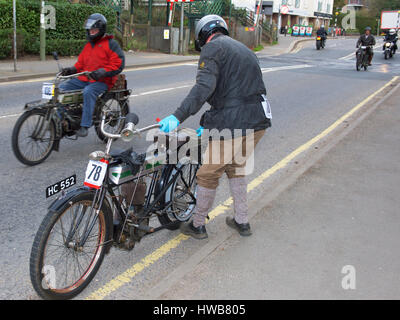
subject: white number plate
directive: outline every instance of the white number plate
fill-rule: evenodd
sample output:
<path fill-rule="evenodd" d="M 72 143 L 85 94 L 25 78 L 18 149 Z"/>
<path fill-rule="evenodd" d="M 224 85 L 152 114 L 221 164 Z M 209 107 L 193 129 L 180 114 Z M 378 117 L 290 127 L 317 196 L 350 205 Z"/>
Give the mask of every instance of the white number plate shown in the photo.
<path fill-rule="evenodd" d="M 47 99 L 51 100 L 54 95 L 54 84 L 52 83 L 43 83 L 42 90 L 42 99 Z"/>
<path fill-rule="evenodd" d="M 106 171 L 107 171 L 108 161 L 103 159 L 99 161 L 90 160 L 86 170 L 84 185 L 85 185 L 91 188 L 99 189 L 101 186 L 105 177 Z"/>

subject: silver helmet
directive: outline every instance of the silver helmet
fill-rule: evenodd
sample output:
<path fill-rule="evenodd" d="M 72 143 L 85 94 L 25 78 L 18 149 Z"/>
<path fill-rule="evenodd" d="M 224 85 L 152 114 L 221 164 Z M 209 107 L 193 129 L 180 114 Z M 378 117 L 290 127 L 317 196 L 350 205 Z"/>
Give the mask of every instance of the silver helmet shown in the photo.
<path fill-rule="evenodd" d="M 195 40 L 196 50 L 201 51 L 201 47 L 204 46 L 207 40 L 212 34 L 216 32 L 220 32 L 226 35 L 229 35 L 228 28 L 227 24 L 223 18 L 217 15 L 206 15 L 197 22 L 195 29 Z"/>

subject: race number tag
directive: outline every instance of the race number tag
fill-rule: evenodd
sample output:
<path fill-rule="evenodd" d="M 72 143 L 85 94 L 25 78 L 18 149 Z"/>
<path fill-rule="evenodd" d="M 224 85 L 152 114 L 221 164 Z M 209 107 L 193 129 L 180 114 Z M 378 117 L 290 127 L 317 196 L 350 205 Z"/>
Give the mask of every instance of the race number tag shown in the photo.
<path fill-rule="evenodd" d="M 262 95 L 264 101 L 262 101 L 262 104 L 266 118 L 271 119 L 272 119 L 272 114 L 271 107 L 266 95 Z"/>
<path fill-rule="evenodd" d="M 52 98 L 54 94 L 54 84 L 52 83 L 43 83 L 42 90 L 42 99 L 48 99 L 48 100 L 52 99 Z"/>
<path fill-rule="evenodd" d="M 91 188 L 99 189 L 103 182 L 107 169 L 108 161 L 103 159 L 99 161 L 90 160 L 86 171 L 84 185 L 85 185 Z"/>

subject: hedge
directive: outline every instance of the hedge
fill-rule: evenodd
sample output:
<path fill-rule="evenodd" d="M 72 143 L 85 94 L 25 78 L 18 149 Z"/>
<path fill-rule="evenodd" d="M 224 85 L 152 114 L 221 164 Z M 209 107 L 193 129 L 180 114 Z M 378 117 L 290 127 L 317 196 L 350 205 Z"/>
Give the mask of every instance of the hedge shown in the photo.
<path fill-rule="evenodd" d="M 112 33 L 116 25 L 116 12 L 112 9 L 101 6 L 93 6 L 81 4 L 72 4 L 60 2 L 52 2 L 46 1 L 46 3 L 55 7 L 56 13 L 56 30 L 46 29 L 46 52 L 50 53 L 55 50 L 61 55 L 77 55 L 80 51 L 86 42 L 85 33 L 83 26 L 85 21 L 90 14 L 97 12 L 102 14 L 107 18 L 108 24 L 107 32 Z M 17 28 L 22 37 L 17 40 L 25 42 L 16 46 L 23 48 L 21 54 L 26 53 L 38 54 L 40 50 L 39 40 L 40 32 L 40 1 L 34 0 L 17 0 Z M 0 30 L 5 31 L 0 34 L 0 58 L 10 57 L 12 49 L 12 34 L 10 38 L 10 31 L 13 27 L 12 8 L 12 1 L 6 0 L 0 0 Z"/>

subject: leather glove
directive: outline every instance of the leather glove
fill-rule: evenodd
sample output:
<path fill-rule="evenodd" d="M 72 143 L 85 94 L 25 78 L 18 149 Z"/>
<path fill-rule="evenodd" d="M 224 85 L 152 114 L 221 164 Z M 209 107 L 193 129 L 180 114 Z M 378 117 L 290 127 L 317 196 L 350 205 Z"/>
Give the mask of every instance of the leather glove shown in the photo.
<path fill-rule="evenodd" d="M 77 73 L 77 69 L 74 67 L 66 67 L 68 68 L 63 68 L 61 71 L 61 76 L 66 76 L 71 75 Z"/>
<path fill-rule="evenodd" d="M 105 77 L 106 73 L 106 70 L 105 70 L 101 68 L 97 70 L 96 70 L 92 72 L 91 72 L 90 76 L 92 79 L 97 81 L 98 80 L 104 77 Z"/>
<path fill-rule="evenodd" d="M 203 133 L 204 129 L 201 125 L 196 131 L 198 137 L 200 137 Z"/>
<path fill-rule="evenodd" d="M 177 128 L 179 124 L 179 120 L 173 115 L 171 115 L 163 119 L 158 123 L 162 126 L 160 126 L 160 130 L 164 132 L 169 132 Z"/>

